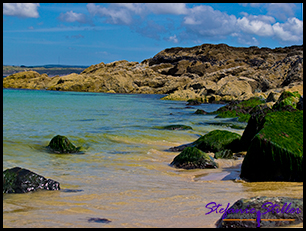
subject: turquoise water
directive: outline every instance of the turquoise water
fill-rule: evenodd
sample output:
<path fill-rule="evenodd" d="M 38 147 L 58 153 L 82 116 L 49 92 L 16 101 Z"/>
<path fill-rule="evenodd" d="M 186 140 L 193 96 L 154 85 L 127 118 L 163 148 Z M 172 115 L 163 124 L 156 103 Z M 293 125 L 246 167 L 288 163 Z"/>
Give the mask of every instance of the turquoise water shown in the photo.
<path fill-rule="evenodd" d="M 289 186 L 276 184 L 267 191 L 264 184 L 260 186 L 246 183 L 235 183 L 229 180 L 219 180 L 234 170 L 224 168 L 238 163 L 220 162 L 222 168 L 210 170 L 183 170 L 174 168 L 168 165 L 178 153 L 166 151 L 168 148 L 193 141 L 210 131 L 216 129 L 226 129 L 242 134 L 243 130 L 239 130 L 209 125 L 206 122 L 222 121 L 225 119 L 215 119 L 213 115 L 195 115 L 196 108 L 211 112 L 223 105 L 204 104 L 186 108 L 186 102 L 159 100 L 163 95 L 137 95 L 23 90 L 3 89 L 3 169 L 19 166 L 60 182 L 62 191 L 42 191 L 23 194 L 3 194 L 3 222 L 5 227 L 213 227 L 216 220 L 220 218 L 219 214 L 204 215 L 207 211 L 204 205 L 214 200 L 226 204 L 247 196 L 258 194 L 258 186 L 261 193 L 274 195 Z M 53 137 L 58 134 L 67 136 L 76 146 L 81 146 L 82 154 L 70 154 L 64 155 L 47 153 L 45 148 Z M 194 130 L 176 131 L 161 130 L 157 127 L 171 124 L 183 124 L 191 126 Z M 105 218 L 112 221 L 105 224 L 87 221 L 91 218 Z M 202 177 L 214 173 L 207 181 Z M 296 189 L 299 193 L 302 186 L 296 184 Z M 293 193 L 285 189 L 284 193 Z M 239 174 L 238 167 L 235 172 Z"/>

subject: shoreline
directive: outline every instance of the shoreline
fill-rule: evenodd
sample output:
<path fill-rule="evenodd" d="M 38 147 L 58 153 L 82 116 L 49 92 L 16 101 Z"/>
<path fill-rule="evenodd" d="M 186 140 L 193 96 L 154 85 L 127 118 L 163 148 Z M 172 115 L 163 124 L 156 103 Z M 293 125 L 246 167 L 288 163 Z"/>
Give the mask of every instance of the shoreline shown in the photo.
<path fill-rule="evenodd" d="M 157 170 L 159 173 L 147 177 L 152 179 L 157 178 L 144 185 L 140 184 L 140 188 L 127 184 L 128 177 L 120 173 L 124 167 L 124 163 L 119 163 L 119 158 L 114 164 L 119 172 L 118 176 L 108 176 L 100 187 L 95 181 L 86 182 L 99 188 L 89 191 L 89 186 L 83 185 L 79 188 L 85 188 L 83 192 L 68 195 L 63 192 L 59 198 L 50 198 L 49 205 L 58 217 L 76 216 L 77 221 L 72 220 L 66 221 L 60 218 L 56 226 L 69 226 L 70 222 L 72 226 L 83 227 L 96 227 L 100 224 L 86 223 L 86 219 L 80 220 L 85 216 L 104 216 L 114 222 L 102 226 L 105 227 L 176 227 L 180 225 L 202 227 L 205 222 L 210 222 L 208 226 L 214 228 L 215 226 L 210 220 L 219 219 L 221 215 L 217 214 L 210 216 L 205 216 L 205 203 L 209 203 L 212 199 L 224 204 L 227 202 L 235 203 L 233 202 L 242 195 L 252 196 L 257 194 L 266 195 L 284 195 L 297 196 L 301 187 L 303 187 L 303 182 L 299 183 L 283 182 L 274 182 L 271 187 L 266 187 L 266 182 L 256 183 L 241 182 L 237 183 L 226 180 L 218 180 L 229 175 L 216 175 L 218 170 L 223 174 L 224 169 L 214 170 L 206 176 L 211 178 L 208 180 L 198 175 L 206 169 L 188 170 L 175 169 L 163 163 L 171 163 L 167 160 L 173 159 L 177 152 L 166 152 L 158 150 L 148 156 L 144 155 L 143 160 L 138 160 L 135 164 L 134 159 L 127 163 L 131 166 Z M 24 204 L 32 207 L 45 200 L 44 193 L 26 196 L 27 200 L 33 196 L 31 204 L 19 198 Z M 17 219 L 21 218 L 22 213 L 12 213 L 9 212 L 5 214 L 7 219 Z M 167 210 L 161 214 L 170 216 L 167 221 L 159 222 L 160 213 L 163 209 Z M 114 192 L 108 189 L 113 184 L 120 184 L 120 192 Z M 167 181 L 168 177 L 163 178 L 164 174 L 172 176 L 175 182 Z M 135 211 L 135 215 L 131 215 L 124 210 Z M 26 217 L 34 213 L 34 211 L 26 211 Z M 132 174 L 134 169 L 127 169 L 123 173 L 127 171 Z M 57 203 L 59 199 L 59 208 L 51 205 Z M 203 200 L 201 193 L 208 193 Z M 108 178 L 111 178 L 112 184 L 107 184 Z M 32 224 L 24 222 L 25 226 L 29 227 Z M 219 190 L 210 190 L 211 187 L 219 188 Z M 235 172 L 235 167 L 227 170 Z M 44 226 L 43 224 L 33 223 L 37 226 Z M 99 166 L 108 166 L 102 162 Z M 65 187 L 70 187 L 66 180 Z M 231 190 L 231 194 L 226 192 L 226 189 Z M 49 220 L 55 217 L 51 215 Z M 68 175 L 63 177 L 64 181 Z M 205 221 L 198 221 L 203 218 Z M 156 161 L 161 164 L 156 165 Z M 178 213 L 177 209 L 182 209 Z"/>

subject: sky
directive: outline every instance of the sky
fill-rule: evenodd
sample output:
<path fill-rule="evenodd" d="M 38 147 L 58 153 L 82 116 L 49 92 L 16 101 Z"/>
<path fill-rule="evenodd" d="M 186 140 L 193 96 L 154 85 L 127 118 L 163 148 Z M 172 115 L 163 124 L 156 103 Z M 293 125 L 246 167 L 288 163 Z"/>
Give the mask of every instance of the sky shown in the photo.
<path fill-rule="evenodd" d="M 3 65 L 39 65 L 52 64 L 89 66 L 103 62 L 108 63 L 119 60 L 135 61 L 140 62 L 155 55 L 166 48 L 177 47 L 191 47 L 209 43 L 214 44 L 224 43 L 230 46 L 239 47 L 255 46 L 272 48 L 303 44 L 303 3 L 149 3 L 3 3 Z"/>

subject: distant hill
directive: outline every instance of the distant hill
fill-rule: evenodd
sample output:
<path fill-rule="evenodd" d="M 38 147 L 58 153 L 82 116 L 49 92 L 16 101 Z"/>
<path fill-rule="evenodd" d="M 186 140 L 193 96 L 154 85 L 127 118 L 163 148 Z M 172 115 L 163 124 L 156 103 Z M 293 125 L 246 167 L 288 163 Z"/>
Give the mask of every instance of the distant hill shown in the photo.
<path fill-rule="evenodd" d="M 81 68 L 85 69 L 89 67 L 89 66 L 73 65 L 66 65 L 52 64 L 48 64 L 46 65 L 42 65 L 30 66 L 26 66 L 22 65 L 22 67 L 33 68 L 37 68 L 41 67 L 46 68 Z"/>
<path fill-rule="evenodd" d="M 20 65 L 22 66 L 7 65 L 3 65 L 3 76 L 7 76 L 16 73 L 26 71 L 30 71 L 30 70 L 38 72 L 40 74 L 46 73 L 48 76 L 65 75 L 73 73 L 77 73 L 77 74 L 81 73 L 84 69 L 88 68 L 88 66 L 72 65 L 62 65 L 52 64 L 48 64 L 46 65 L 28 66 Z"/>

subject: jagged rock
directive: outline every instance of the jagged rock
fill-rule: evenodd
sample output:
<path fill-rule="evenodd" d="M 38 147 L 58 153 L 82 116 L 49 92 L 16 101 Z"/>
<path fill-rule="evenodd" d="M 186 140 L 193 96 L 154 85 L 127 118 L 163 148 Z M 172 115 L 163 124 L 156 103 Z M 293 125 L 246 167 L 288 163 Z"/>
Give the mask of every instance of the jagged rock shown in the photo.
<path fill-rule="evenodd" d="M 29 170 L 18 167 L 15 167 L 10 169 L 6 169 L 3 173 L 3 193 L 24 193 L 32 191 L 35 191 L 39 189 L 50 190 L 60 190 L 60 184 L 52 179 L 48 179 Z"/>
<path fill-rule="evenodd" d="M 202 168 L 200 169 L 207 168 L 217 168 L 218 166 L 214 161 L 212 157 L 200 150 L 195 147 L 187 147 L 178 155 L 174 158 L 170 165 L 174 166 L 174 167 L 187 169 Z"/>
<path fill-rule="evenodd" d="M 239 100 L 245 100 L 253 97 L 256 92 L 266 92 L 278 88 L 287 88 L 299 82 L 303 86 L 303 46 L 294 46 L 274 49 L 253 47 L 246 48 L 238 47 L 231 47 L 224 44 L 215 45 L 209 44 L 204 44 L 199 46 L 188 48 L 177 47 L 163 50 L 151 58 L 147 59 L 140 63 L 123 60 L 106 64 L 102 63 L 90 66 L 80 74 L 72 74 L 64 76 L 56 76 L 51 78 L 44 74 L 42 75 L 24 72 L 3 78 L 3 88 L 12 88 L 41 89 L 64 91 L 105 92 L 155 94 L 169 94 L 163 99 L 180 100 L 196 99 L 202 102 L 209 102 Z"/>

